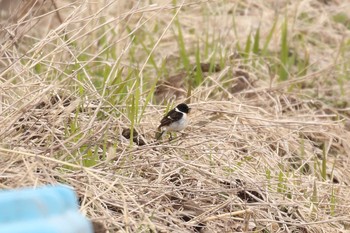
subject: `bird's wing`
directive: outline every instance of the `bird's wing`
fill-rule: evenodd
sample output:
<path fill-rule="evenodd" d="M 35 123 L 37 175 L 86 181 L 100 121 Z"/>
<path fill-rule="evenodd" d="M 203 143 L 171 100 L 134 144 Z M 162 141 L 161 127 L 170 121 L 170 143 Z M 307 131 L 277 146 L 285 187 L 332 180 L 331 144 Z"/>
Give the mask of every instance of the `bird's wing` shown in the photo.
<path fill-rule="evenodd" d="M 179 112 L 178 112 L 173 109 L 173 110 L 170 111 L 167 115 L 163 117 L 158 128 L 160 128 L 164 126 L 167 126 L 176 121 L 180 120 L 183 115 L 183 113 Z"/>

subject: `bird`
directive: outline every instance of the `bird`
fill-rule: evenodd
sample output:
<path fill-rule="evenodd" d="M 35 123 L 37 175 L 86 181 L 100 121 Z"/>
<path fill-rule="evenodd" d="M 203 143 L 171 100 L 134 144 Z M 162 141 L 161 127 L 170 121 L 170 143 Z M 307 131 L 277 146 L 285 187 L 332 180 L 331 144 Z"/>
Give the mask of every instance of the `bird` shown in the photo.
<path fill-rule="evenodd" d="M 158 132 L 156 136 L 157 140 L 160 139 L 165 132 L 169 132 L 170 134 L 170 141 L 172 138 L 171 132 L 178 132 L 183 130 L 187 127 L 188 123 L 188 118 L 187 113 L 188 115 L 191 109 L 190 109 L 187 104 L 183 103 L 179 104 L 175 107 L 175 108 L 170 111 L 161 119 L 160 124 L 158 127 Z"/>

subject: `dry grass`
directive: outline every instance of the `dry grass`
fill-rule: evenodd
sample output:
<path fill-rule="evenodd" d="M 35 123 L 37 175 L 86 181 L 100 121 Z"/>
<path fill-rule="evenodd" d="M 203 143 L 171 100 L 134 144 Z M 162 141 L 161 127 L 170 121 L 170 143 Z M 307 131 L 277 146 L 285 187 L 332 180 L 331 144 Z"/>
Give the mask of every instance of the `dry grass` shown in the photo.
<path fill-rule="evenodd" d="M 95 221 L 100 222 L 111 232 L 346 232 L 350 230 L 349 163 L 350 150 L 349 67 L 350 4 L 345 1 L 253 1 L 247 0 L 234 2 L 226 1 L 192 2 L 162 3 L 149 5 L 135 1 L 30 1 L 34 5 L 30 10 L 30 4 L 15 6 L 16 12 L 2 0 L 2 12 L 0 76 L 0 174 L 1 188 L 5 189 L 18 187 L 62 183 L 72 185 L 78 193 L 82 212 Z M 179 73 L 185 78 L 174 86 L 181 94 L 174 102 L 189 101 L 192 109 L 190 126 L 173 141 L 154 142 L 154 132 L 166 108 L 160 103 L 165 96 L 151 96 L 157 82 L 165 77 L 179 77 Z M 287 81 L 279 82 L 271 64 L 278 64 L 281 38 L 280 29 L 285 16 L 288 20 L 289 52 L 298 56 L 289 71 L 293 72 L 303 60 L 310 59 L 306 74 L 292 73 Z M 202 60 L 221 64 L 222 70 L 204 74 L 204 81 L 187 91 L 192 75 L 184 75 L 183 56 L 179 52 L 179 22 L 189 62 L 194 65 L 197 42 Z M 264 44 L 275 21 L 276 29 L 268 46 L 269 56 L 251 55 L 245 59 L 241 52 L 236 52 L 237 44 L 244 48 L 248 35 L 260 27 L 260 41 Z M 147 145 L 137 146 L 122 136 L 122 130 L 132 125 L 142 136 Z"/>

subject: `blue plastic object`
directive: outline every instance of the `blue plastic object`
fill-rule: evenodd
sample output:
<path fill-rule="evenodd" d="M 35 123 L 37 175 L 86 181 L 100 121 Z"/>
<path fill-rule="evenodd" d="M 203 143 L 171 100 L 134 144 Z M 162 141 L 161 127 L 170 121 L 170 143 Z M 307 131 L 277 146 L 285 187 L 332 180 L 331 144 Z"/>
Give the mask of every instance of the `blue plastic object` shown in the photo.
<path fill-rule="evenodd" d="M 79 213 L 77 199 L 75 193 L 72 188 L 65 186 L 46 186 L 36 189 L 24 189 L 0 191 L 0 232 L 3 233 L 93 233 L 91 221 L 89 221 Z"/>

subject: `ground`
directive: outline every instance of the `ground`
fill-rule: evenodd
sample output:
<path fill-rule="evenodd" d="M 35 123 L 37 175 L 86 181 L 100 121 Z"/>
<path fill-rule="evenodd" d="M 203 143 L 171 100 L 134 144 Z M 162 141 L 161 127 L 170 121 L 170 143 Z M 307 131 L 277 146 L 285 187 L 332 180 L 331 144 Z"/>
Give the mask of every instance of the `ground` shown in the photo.
<path fill-rule="evenodd" d="M 0 101 L 0 188 L 5 189 L 63 183 L 72 186 L 78 194 L 81 212 L 94 222 L 97 232 L 348 232 L 350 228 L 349 166 L 350 112 L 350 2 L 337 0 L 266 1 L 262 0 L 220 1 L 66 1 L 62 0 L 42 1 L 17 1 L 1 0 L 0 5 L 1 26 Z M 192 108 L 189 127 L 169 140 L 167 134 L 161 141 L 154 140 L 159 122 L 166 112 L 180 102 L 186 102 Z"/>

